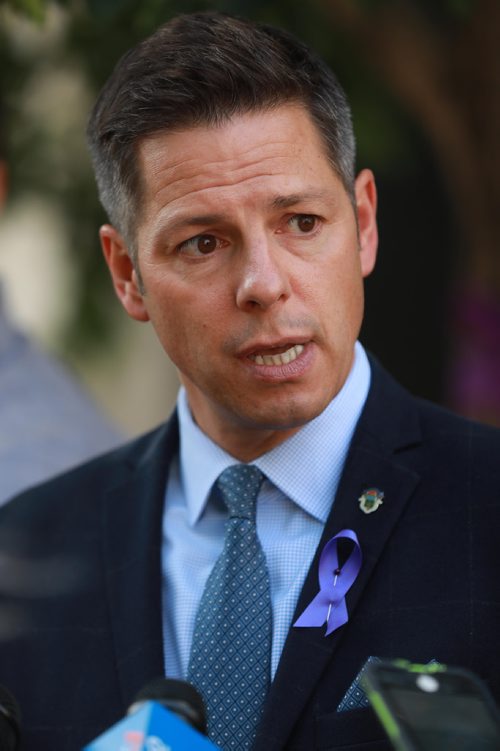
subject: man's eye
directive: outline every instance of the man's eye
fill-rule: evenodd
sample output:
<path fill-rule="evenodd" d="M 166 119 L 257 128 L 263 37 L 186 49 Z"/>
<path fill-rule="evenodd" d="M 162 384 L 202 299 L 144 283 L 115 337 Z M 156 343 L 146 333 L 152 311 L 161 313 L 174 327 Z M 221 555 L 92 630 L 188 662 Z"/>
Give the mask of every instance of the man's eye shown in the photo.
<path fill-rule="evenodd" d="M 201 234 L 193 237 L 179 245 L 178 249 L 180 252 L 192 255 L 206 255 L 211 253 L 219 247 L 219 241 L 215 236 L 208 234 Z"/>
<path fill-rule="evenodd" d="M 304 234 L 309 233 L 316 229 L 318 221 L 318 216 L 307 214 L 298 214 L 293 216 L 288 220 L 288 224 L 292 231 Z"/>

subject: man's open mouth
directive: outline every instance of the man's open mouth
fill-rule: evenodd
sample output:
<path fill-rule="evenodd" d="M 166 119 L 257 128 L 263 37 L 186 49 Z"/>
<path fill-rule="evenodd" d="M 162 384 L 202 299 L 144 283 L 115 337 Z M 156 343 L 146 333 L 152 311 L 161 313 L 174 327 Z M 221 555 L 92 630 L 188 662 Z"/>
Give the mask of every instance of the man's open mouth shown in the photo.
<path fill-rule="evenodd" d="M 248 356 L 257 364 L 262 365 L 279 366 L 288 364 L 292 362 L 301 354 L 304 349 L 303 344 L 298 344 L 290 347 L 281 353 L 267 354 L 253 354 Z"/>

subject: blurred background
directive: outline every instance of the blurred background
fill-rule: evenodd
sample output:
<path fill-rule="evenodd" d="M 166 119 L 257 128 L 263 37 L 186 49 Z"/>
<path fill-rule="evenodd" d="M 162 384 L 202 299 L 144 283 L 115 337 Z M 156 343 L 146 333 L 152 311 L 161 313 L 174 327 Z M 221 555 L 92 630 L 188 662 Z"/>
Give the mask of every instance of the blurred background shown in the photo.
<path fill-rule="evenodd" d="M 107 414 L 130 436 L 157 424 L 167 416 L 175 400 L 178 379 L 148 326 L 130 321 L 115 298 L 99 249 L 97 230 L 105 218 L 98 202 L 84 139 L 86 119 L 93 100 L 120 55 L 174 14 L 215 8 L 288 28 L 316 49 L 332 66 L 350 97 L 358 143 L 358 168 L 369 166 L 376 172 L 379 191 L 380 251 L 377 269 L 366 285 L 366 315 L 361 340 L 403 384 L 417 394 L 485 422 L 500 425 L 500 8 L 499 0 L 308 0 L 216 0 L 206 1 L 172 0 L 0 0 L 0 91 L 4 100 L 10 183 L 8 204 L 0 220 L 0 278 L 11 317 L 72 369 Z"/>

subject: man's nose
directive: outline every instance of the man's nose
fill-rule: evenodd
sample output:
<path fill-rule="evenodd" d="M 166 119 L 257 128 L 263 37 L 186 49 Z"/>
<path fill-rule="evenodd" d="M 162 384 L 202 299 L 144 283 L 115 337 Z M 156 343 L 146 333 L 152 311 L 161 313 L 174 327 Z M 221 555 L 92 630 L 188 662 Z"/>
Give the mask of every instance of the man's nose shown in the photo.
<path fill-rule="evenodd" d="M 259 308 L 264 310 L 280 301 L 285 301 L 290 296 L 291 290 L 286 250 L 273 242 L 267 236 L 263 236 L 258 239 L 253 239 L 251 243 L 246 243 L 241 252 L 238 282 L 236 293 L 236 304 L 241 309 Z"/>

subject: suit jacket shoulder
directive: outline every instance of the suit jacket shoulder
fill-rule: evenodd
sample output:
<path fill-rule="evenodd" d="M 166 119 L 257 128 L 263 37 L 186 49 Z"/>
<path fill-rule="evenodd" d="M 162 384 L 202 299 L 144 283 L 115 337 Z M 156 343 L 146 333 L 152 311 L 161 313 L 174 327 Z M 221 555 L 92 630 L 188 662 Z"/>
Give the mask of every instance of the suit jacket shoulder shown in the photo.
<path fill-rule="evenodd" d="M 498 701 L 500 697 L 500 666 L 496 648 L 500 607 L 498 530 L 500 526 L 500 431 L 475 424 L 412 396 L 372 361 L 372 385 L 350 449 L 335 501 L 292 619 L 292 625 L 318 592 L 318 563 L 324 545 L 343 529 L 355 530 L 364 556 L 360 572 L 346 596 L 349 621 L 326 638 L 324 628 L 290 628 L 265 712 L 256 749 L 359 749 L 367 747 L 376 751 L 390 747 L 370 709 L 362 708 L 347 712 L 337 711 L 367 659 L 372 656 L 389 659 L 404 658 L 421 664 L 433 660 L 469 668 L 486 681 Z M 384 501 L 373 513 L 365 513 L 359 500 L 367 489 L 377 489 Z"/>
<path fill-rule="evenodd" d="M 132 698 L 145 683 L 163 673 L 161 566 L 162 515 L 168 467 L 177 446 L 177 427 L 175 416 L 166 426 L 26 492 L 0 509 L 0 679 L 19 700 L 22 714 L 23 749 L 78 749 L 123 716 Z"/>

